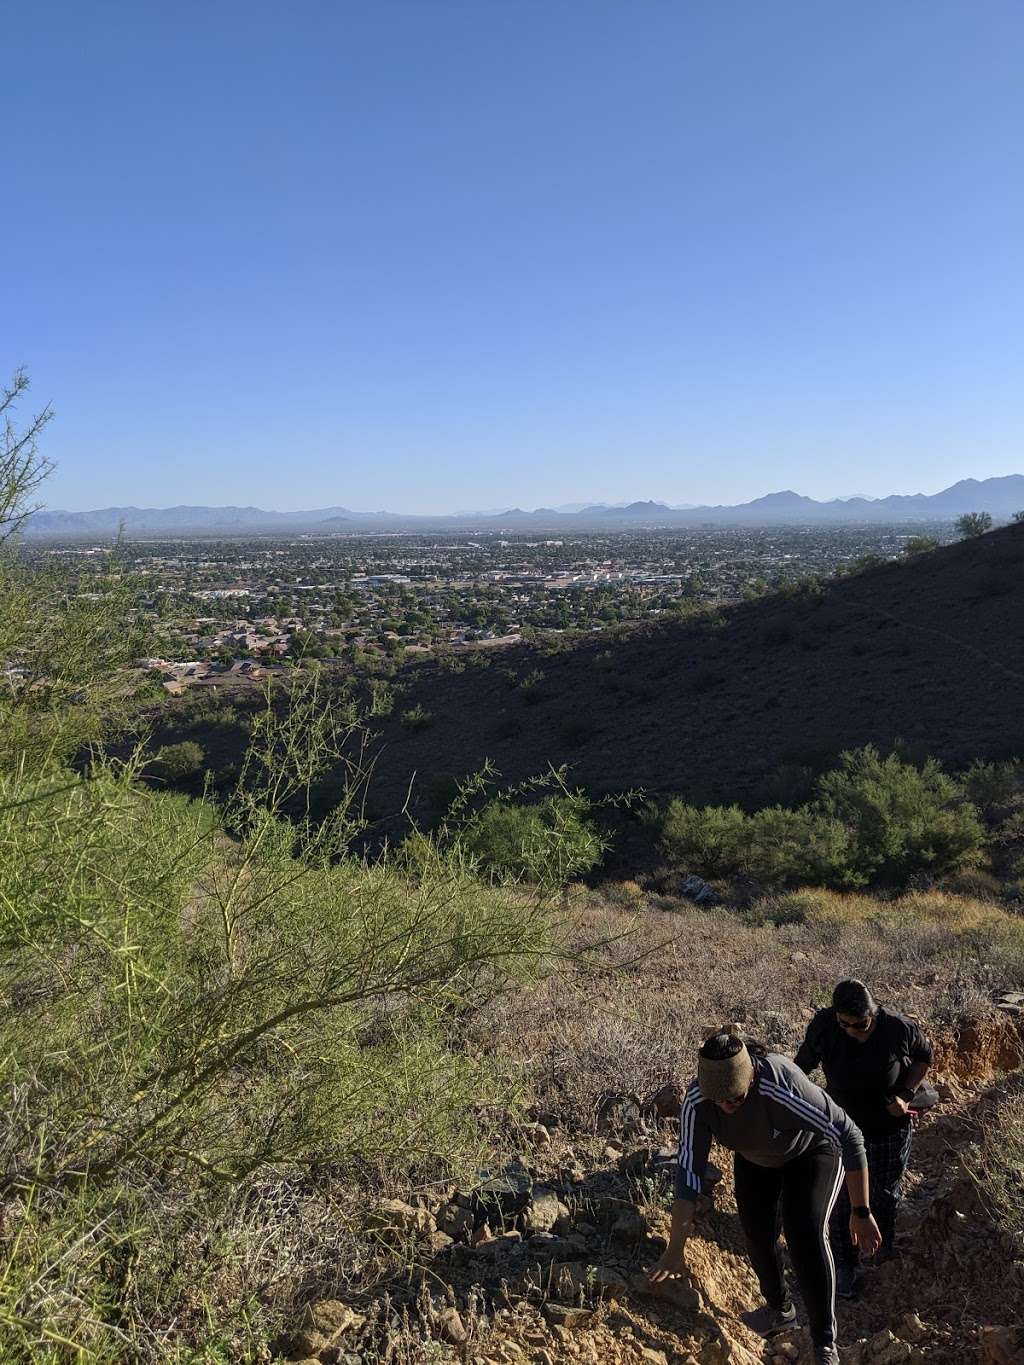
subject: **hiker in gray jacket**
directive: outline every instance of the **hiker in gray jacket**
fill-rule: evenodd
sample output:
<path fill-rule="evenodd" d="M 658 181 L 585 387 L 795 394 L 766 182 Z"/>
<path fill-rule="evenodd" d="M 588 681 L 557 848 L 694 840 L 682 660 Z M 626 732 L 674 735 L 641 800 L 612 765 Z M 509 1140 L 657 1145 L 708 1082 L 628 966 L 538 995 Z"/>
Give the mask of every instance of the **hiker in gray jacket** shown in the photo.
<path fill-rule="evenodd" d="M 778 1234 L 783 1230 L 808 1317 L 816 1365 L 838 1365 L 835 1313 L 835 1272 L 828 1236 L 829 1217 L 844 1177 L 851 1201 L 850 1236 L 868 1256 L 878 1248 L 881 1235 L 870 1210 L 865 1148 L 861 1132 L 845 1112 L 788 1059 L 730 1033 L 722 1031 L 709 1038 L 699 1050 L 697 1076 L 687 1090 L 681 1110 L 680 1142 L 669 1245 L 650 1275 L 654 1283 L 684 1273 L 683 1246 L 693 1226 L 695 1207 L 713 1138 L 734 1152 L 736 1202 L 750 1258 L 766 1303 L 761 1309 L 741 1315 L 749 1327 L 768 1338 L 796 1322 L 796 1311 L 785 1285 Z"/>

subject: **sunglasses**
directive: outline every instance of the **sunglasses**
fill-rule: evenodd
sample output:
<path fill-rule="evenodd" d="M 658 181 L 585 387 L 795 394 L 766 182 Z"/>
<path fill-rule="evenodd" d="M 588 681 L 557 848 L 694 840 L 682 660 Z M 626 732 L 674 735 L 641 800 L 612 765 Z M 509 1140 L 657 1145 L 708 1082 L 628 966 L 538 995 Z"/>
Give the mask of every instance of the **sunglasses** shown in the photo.
<path fill-rule="evenodd" d="M 858 1033 L 866 1032 L 870 1028 L 873 1021 L 873 1016 L 869 1016 L 861 1019 L 855 1022 L 849 1022 L 836 1015 L 836 1020 L 840 1027 L 846 1031 Z"/>

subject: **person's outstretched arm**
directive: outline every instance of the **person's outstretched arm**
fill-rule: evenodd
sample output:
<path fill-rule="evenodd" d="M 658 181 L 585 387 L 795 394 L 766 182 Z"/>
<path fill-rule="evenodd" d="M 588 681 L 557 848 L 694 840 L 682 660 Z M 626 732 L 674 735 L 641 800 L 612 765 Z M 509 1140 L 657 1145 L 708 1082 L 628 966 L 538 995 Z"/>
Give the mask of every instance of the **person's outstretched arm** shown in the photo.
<path fill-rule="evenodd" d="M 650 1273 L 650 1279 L 656 1283 L 684 1272 L 683 1250 L 694 1223 L 697 1196 L 701 1190 L 711 1144 L 711 1131 L 703 1121 L 702 1114 L 704 1106 L 698 1083 L 694 1080 L 686 1093 L 680 1114 L 680 1139 L 675 1178 L 675 1197 L 672 1208 L 670 1237 L 668 1247 Z"/>

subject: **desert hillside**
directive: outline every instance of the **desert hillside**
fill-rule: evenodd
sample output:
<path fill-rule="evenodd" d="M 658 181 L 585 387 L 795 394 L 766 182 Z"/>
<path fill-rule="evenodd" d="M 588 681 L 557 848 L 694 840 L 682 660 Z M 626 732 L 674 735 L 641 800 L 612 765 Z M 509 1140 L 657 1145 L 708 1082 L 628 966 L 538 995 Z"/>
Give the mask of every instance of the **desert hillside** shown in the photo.
<path fill-rule="evenodd" d="M 508 782 L 517 782 L 553 764 L 568 763 L 573 780 L 593 793 L 639 787 L 651 794 L 680 794 L 695 802 L 759 798 L 780 766 L 821 766 L 841 750 L 873 742 L 884 750 L 900 739 L 954 765 L 1024 750 L 1024 525 L 1015 525 L 989 535 L 824 583 L 819 589 L 740 604 L 691 623 L 675 623 L 610 638 L 599 634 L 558 654 L 525 647 L 494 651 L 488 667 L 453 672 L 428 662 L 404 671 L 405 690 L 391 717 L 383 721 L 371 794 L 374 811 L 383 818 L 403 806 L 411 783 L 419 812 L 429 817 L 433 781 L 476 771 L 489 759 Z M 430 719 L 418 728 L 401 723 L 401 714 L 419 707 Z"/>

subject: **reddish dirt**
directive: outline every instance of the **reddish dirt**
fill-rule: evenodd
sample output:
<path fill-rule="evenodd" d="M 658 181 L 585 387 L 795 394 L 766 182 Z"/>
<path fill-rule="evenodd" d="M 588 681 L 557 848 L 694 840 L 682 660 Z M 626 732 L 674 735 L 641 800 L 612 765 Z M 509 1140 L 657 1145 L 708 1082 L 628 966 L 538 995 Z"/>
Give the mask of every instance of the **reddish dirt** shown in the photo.
<path fill-rule="evenodd" d="M 716 1153 L 723 1175 L 685 1250 L 689 1277 L 654 1295 L 644 1274 L 656 1257 L 669 1219 L 663 1203 L 642 1202 L 648 1233 L 626 1246 L 618 1238 L 613 1224 L 623 1209 L 635 1220 L 644 1185 L 631 1185 L 620 1170 L 622 1142 L 576 1136 L 572 1140 L 544 1137 L 534 1178 L 554 1180 L 571 1168 L 579 1195 L 571 1221 L 572 1259 L 559 1274 L 543 1269 L 532 1242 L 523 1243 L 518 1232 L 487 1236 L 476 1246 L 452 1247 L 424 1267 L 422 1328 L 404 1328 L 389 1346 L 359 1360 L 385 1359 L 401 1365 L 460 1360 L 469 1365 L 551 1365 L 580 1361 L 601 1365 L 758 1365 L 761 1361 L 810 1363 L 810 1342 L 800 1329 L 766 1347 L 739 1322 L 739 1313 L 759 1303 L 756 1283 L 745 1256 L 732 1193 L 729 1153 Z M 943 1045 L 935 1075 L 946 1101 L 922 1122 L 915 1139 L 895 1259 L 868 1271 L 862 1299 L 837 1305 L 842 1365 L 1020 1365 L 1014 1330 L 1024 1319 L 1024 1246 L 995 1227 L 961 1159 L 1003 1086 L 1020 1086 L 1021 1072 L 984 1089 L 1003 1062 L 1017 1059 L 1020 1036 L 1016 1020 L 1006 1017 L 963 1029 Z M 446 1304 L 457 1305 L 468 1327 L 464 1342 L 444 1335 Z M 560 1325 L 558 1303 L 583 1309 L 583 1321 Z M 491 1313 L 473 1314 L 474 1288 L 481 1285 Z M 620 1286 L 606 1298 L 596 1275 L 610 1272 Z M 330 1347 L 318 1360 L 352 1360 Z M 665 1125 L 660 1140 L 671 1141 L 670 1126 Z"/>

